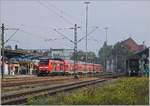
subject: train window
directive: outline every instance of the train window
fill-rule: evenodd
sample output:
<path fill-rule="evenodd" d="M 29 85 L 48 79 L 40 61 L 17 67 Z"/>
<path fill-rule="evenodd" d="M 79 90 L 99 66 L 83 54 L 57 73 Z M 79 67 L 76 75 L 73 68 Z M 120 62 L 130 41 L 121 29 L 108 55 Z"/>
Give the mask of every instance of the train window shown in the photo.
<path fill-rule="evenodd" d="M 60 69 L 60 64 L 56 63 L 56 70 L 59 71 Z"/>
<path fill-rule="evenodd" d="M 53 63 L 53 70 L 56 71 L 56 63 Z"/>
<path fill-rule="evenodd" d="M 41 65 L 48 65 L 49 61 L 48 59 L 41 59 L 39 63 Z"/>
<path fill-rule="evenodd" d="M 67 68 L 70 66 L 66 65 L 64 66 Z"/>
<path fill-rule="evenodd" d="M 60 70 L 63 70 L 63 64 L 60 64 Z"/>

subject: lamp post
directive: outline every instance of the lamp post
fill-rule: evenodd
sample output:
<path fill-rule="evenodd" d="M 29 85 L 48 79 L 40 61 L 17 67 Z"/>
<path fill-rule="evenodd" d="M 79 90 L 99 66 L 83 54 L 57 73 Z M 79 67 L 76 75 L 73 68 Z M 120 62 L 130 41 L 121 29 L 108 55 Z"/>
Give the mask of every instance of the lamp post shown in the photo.
<path fill-rule="evenodd" d="M 106 36 L 105 34 L 106 37 L 105 42 L 106 44 L 105 51 L 106 53 L 107 43 L 107 35 L 108 27 L 106 27 L 104 28 Z M 106 54 L 105 52 L 104 61 L 104 66 L 106 72 L 107 69 L 107 59 Z"/>
<path fill-rule="evenodd" d="M 107 44 L 107 39 L 108 27 L 105 27 L 104 30 L 105 30 L 106 38 L 106 46 Z"/>
<path fill-rule="evenodd" d="M 84 2 L 86 5 L 86 50 L 85 63 L 85 70 L 87 70 L 87 42 L 88 30 L 88 4 L 90 4 L 90 2 Z"/>

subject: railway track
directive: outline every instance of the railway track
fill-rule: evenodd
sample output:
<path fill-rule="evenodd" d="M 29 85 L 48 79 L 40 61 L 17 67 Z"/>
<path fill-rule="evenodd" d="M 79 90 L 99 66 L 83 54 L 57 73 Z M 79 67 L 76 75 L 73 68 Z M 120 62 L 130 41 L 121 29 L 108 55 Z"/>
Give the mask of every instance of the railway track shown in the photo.
<path fill-rule="evenodd" d="M 68 76 L 51 76 L 39 77 L 35 76 L 33 77 L 26 77 L 12 78 L 7 78 L 1 79 L 1 81 L 7 83 L 7 82 L 11 82 L 24 81 L 33 80 L 37 80 L 40 79 L 38 80 L 45 79 L 57 79 L 64 78 L 68 78 Z"/>
<path fill-rule="evenodd" d="M 8 92 L 21 91 L 29 89 L 31 89 L 42 86 L 54 85 L 63 84 L 75 81 L 79 81 L 80 79 L 80 81 L 85 80 L 88 78 L 84 79 L 86 78 L 79 78 L 78 80 L 71 78 L 73 79 L 68 79 L 64 80 L 66 79 L 60 80 L 48 81 L 36 83 L 23 85 L 14 86 L 6 87 L 2 87 L 1 92 L 4 93 Z M 89 78 L 87 79 L 92 79 L 90 78 Z"/>
<path fill-rule="evenodd" d="M 15 81 L 8 81 L 10 82 L 6 81 L 7 82 L 3 81 L 2 80 L 1 87 L 11 87 L 20 86 L 23 85 L 21 86 L 26 85 L 36 84 L 40 83 L 38 84 L 45 82 L 54 82 L 67 80 L 74 79 L 73 77 L 64 77 L 56 79 L 57 78 L 51 79 L 50 77 L 42 78 L 37 77 L 37 79 L 30 79 Z M 109 74 L 106 75 L 106 74 L 102 75 L 98 75 L 93 77 L 99 77 L 104 78 L 108 77 L 106 78 L 112 77 L 116 77 L 124 75 L 125 74 L 119 74 L 115 75 Z M 82 76 L 79 78 L 84 78 Z"/>
<path fill-rule="evenodd" d="M 106 81 L 109 79 L 95 79 L 93 80 L 82 81 L 76 82 L 72 82 L 70 83 L 57 85 L 53 86 L 49 86 L 37 88 L 34 88 L 30 90 L 25 90 L 24 92 L 20 91 L 22 92 L 8 93 L 6 93 L 1 95 L 1 99 L 2 105 L 9 105 L 24 104 L 26 101 L 28 97 L 33 96 L 48 95 L 48 94 L 50 95 L 55 94 L 59 92 L 71 90 L 77 88 L 83 87 L 85 86 L 94 84 Z"/>
<path fill-rule="evenodd" d="M 2 87 L 8 87 L 19 86 L 24 85 L 35 84 L 44 82 L 53 81 L 59 81 L 73 79 L 72 77 L 67 77 L 63 78 L 54 79 L 48 78 L 42 78 L 38 79 L 40 78 L 34 79 L 32 79 L 28 80 L 30 79 L 26 80 L 12 81 L 6 82 L 8 81 L 4 82 L 6 81 L 2 81 L 1 86 Z"/>

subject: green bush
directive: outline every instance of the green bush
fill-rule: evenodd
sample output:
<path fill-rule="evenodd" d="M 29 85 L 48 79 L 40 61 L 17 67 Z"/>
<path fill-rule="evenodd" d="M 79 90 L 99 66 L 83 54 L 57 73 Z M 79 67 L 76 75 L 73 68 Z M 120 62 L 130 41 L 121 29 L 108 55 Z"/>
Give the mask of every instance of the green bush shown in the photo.
<path fill-rule="evenodd" d="M 56 105 L 60 104 L 65 105 L 148 105 L 149 103 L 149 83 L 148 77 L 123 77 L 125 78 L 121 78 L 114 83 L 103 87 L 94 86 L 90 87 L 75 91 L 74 92 L 67 95 L 64 93 L 60 93 L 53 97 L 49 97 L 49 96 L 44 97 L 32 98 L 28 99 L 28 104 L 51 104 Z"/>

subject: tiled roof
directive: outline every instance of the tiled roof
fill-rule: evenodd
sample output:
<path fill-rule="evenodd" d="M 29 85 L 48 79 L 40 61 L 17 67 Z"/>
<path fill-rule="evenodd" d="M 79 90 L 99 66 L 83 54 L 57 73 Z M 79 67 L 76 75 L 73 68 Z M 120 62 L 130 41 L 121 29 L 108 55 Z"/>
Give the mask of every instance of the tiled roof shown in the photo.
<path fill-rule="evenodd" d="M 128 50 L 132 52 L 136 52 L 140 51 L 144 49 L 144 45 L 138 45 L 130 36 L 129 38 L 121 42 L 121 44 L 123 44 Z"/>

